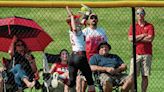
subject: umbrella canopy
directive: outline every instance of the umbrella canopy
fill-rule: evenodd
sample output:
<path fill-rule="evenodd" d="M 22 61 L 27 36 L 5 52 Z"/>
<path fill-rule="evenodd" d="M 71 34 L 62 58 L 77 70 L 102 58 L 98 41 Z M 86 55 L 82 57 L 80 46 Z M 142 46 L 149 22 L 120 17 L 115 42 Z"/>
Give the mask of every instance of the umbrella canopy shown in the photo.
<path fill-rule="evenodd" d="M 8 52 L 9 47 L 11 44 L 13 36 L 16 35 L 16 37 L 17 37 L 22 40 L 26 43 L 28 48 L 32 51 L 43 51 L 48 44 L 52 41 L 53 41 L 51 37 L 37 24 L 34 20 L 20 17 L 13 16 L 15 17 L 11 17 L 5 18 L 0 19 L 0 45 L 1 43 L 0 47 L 0 51 L 7 52 Z"/>

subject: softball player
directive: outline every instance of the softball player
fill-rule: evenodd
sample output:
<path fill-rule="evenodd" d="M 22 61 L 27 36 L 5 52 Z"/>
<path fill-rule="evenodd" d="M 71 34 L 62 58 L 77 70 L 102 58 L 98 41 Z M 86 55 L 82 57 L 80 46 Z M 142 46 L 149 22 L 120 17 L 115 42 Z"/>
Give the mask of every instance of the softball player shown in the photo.
<path fill-rule="evenodd" d="M 95 92 L 94 82 L 93 81 L 92 77 L 92 73 L 89 65 L 87 60 L 85 48 L 85 37 L 81 29 L 82 27 L 82 23 L 81 25 L 79 18 L 81 17 L 77 15 L 73 15 L 69 8 L 67 6 L 66 8 L 67 12 L 70 18 L 70 22 L 67 21 L 67 22 L 70 26 L 70 29 L 72 30 L 69 31 L 70 35 L 70 39 L 72 46 L 72 52 L 70 60 L 68 64 L 69 66 L 69 78 L 70 78 L 67 84 L 68 84 L 69 87 L 73 87 L 76 83 L 76 79 L 78 70 L 79 69 L 85 77 L 87 81 L 88 87 L 88 92 Z"/>

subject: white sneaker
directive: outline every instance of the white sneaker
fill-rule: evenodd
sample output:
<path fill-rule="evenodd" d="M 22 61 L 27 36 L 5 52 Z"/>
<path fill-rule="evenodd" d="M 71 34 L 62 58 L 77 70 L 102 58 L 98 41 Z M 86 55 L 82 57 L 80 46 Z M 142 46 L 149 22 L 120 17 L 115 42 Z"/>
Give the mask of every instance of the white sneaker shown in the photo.
<path fill-rule="evenodd" d="M 58 86 L 58 78 L 59 74 L 57 73 L 53 73 L 53 78 L 51 82 L 51 86 L 54 88 L 57 88 Z"/>

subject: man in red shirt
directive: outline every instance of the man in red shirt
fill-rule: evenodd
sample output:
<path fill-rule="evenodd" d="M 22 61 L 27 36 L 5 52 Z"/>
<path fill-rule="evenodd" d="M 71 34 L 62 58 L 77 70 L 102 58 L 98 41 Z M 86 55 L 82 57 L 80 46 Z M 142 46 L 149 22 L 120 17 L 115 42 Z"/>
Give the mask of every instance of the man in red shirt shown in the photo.
<path fill-rule="evenodd" d="M 136 11 L 137 21 L 135 25 L 136 27 L 136 54 L 137 74 L 139 77 L 139 73 L 141 70 L 142 76 L 142 85 L 141 83 L 142 92 L 146 92 L 148 84 L 148 76 L 150 75 L 152 59 L 152 42 L 154 38 L 155 34 L 153 25 L 147 22 L 146 22 L 144 18 L 146 13 L 145 12 L 143 8 L 138 8 Z M 128 33 L 128 37 L 129 41 L 133 42 L 132 33 L 132 25 L 131 25 Z M 133 58 L 131 59 L 130 70 L 130 74 L 133 74 Z"/>

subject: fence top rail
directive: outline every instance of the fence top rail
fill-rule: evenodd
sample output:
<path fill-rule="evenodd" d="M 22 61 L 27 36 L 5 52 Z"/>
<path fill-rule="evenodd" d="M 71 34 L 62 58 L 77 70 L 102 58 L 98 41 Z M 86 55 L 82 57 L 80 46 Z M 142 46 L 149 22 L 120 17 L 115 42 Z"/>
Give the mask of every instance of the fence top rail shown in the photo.
<path fill-rule="evenodd" d="M 104 1 L 90 2 L 74 1 L 0 1 L 0 7 L 25 7 L 42 8 L 65 8 L 65 6 L 70 6 L 68 7 L 76 8 L 81 7 L 81 4 L 84 4 L 94 8 L 102 8 L 119 7 L 164 7 L 164 1 Z"/>

